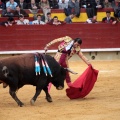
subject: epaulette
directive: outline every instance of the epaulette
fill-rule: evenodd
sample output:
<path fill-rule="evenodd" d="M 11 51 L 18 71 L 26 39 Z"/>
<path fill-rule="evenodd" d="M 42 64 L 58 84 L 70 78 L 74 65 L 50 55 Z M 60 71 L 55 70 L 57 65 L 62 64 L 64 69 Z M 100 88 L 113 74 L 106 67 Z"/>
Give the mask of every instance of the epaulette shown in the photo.
<path fill-rule="evenodd" d="M 73 39 L 71 37 L 67 36 L 66 36 L 64 40 L 65 42 L 69 42 Z"/>

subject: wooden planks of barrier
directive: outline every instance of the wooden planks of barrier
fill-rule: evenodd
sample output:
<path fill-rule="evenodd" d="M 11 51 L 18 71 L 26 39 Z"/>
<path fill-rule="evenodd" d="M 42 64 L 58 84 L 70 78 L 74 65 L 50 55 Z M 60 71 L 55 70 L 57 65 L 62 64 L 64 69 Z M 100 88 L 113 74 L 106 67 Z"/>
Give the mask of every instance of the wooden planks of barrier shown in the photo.
<path fill-rule="evenodd" d="M 67 24 L 58 26 L 46 25 L 18 25 L 20 26 L 15 25 L 11 27 L 8 27 L 0 26 L 0 32 L 1 30 L 0 37 L 0 51 L 4 51 L 19 50 L 17 51 L 24 50 L 43 50 L 45 45 L 53 39 L 65 36 L 69 36 L 73 38 L 80 37 L 83 41 L 83 43 L 81 47 L 84 49 L 91 49 L 96 48 L 94 49 L 103 48 L 120 48 L 120 35 L 118 31 L 120 31 L 120 25 L 119 23 L 115 25 L 109 24 L 101 24 L 103 23 L 95 24 L 85 24 L 75 23 L 73 24 Z M 58 44 L 51 46 L 50 49 L 57 49 L 57 46 Z"/>

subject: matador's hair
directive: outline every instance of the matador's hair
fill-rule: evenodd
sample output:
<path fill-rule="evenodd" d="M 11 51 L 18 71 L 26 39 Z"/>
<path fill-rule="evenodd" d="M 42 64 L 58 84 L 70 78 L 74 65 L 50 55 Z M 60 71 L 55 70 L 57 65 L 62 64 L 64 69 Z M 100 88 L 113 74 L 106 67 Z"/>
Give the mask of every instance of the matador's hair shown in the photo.
<path fill-rule="evenodd" d="M 82 40 L 79 38 L 75 38 L 74 41 L 74 43 L 77 42 L 81 45 L 82 44 Z"/>

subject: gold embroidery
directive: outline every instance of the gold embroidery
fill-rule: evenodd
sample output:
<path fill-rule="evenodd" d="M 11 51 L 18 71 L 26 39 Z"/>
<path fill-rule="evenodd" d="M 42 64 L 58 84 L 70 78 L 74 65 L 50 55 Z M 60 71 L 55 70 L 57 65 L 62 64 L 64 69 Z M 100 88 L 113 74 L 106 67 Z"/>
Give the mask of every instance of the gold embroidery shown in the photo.
<path fill-rule="evenodd" d="M 79 46 L 75 48 L 72 48 L 71 50 L 71 54 L 70 52 L 69 58 L 71 58 L 76 52 L 78 54 L 80 50 L 80 46 Z"/>
<path fill-rule="evenodd" d="M 72 38 L 68 36 L 64 36 L 66 37 L 63 37 L 55 39 L 46 45 L 46 47 L 50 47 L 49 46 L 58 42 L 65 41 L 66 43 L 71 41 L 72 39 Z"/>
<path fill-rule="evenodd" d="M 62 54 L 63 53 L 57 52 L 55 56 L 53 57 L 55 58 L 58 63 L 60 59 L 60 58 Z"/>
<path fill-rule="evenodd" d="M 72 41 L 72 38 L 68 36 L 67 35 L 64 39 L 64 41 L 68 43 L 68 42 Z"/>

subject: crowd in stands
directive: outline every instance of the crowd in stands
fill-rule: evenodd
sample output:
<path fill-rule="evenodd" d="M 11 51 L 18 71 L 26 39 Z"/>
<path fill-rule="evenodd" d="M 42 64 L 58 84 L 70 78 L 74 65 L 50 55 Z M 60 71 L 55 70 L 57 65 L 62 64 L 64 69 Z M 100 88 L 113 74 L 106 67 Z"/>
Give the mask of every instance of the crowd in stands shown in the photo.
<path fill-rule="evenodd" d="M 86 23 L 97 23 L 97 12 L 99 9 L 106 8 L 113 8 L 114 10 L 114 17 L 111 17 L 111 13 L 110 11 L 106 11 L 106 15 L 105 18 L 102 18 L 102 22 L 106 23 L 110 23 L 115 24 L 120 20 L 120 0 L 0 0 L 0 10 L 2 10 L 2 17 L 8 17 L 8 19 L 7 20 L 2 22 L 1 24 L 7 26 L 11 26 L 14 22 L 14 17 L 18 17 L 18 20 L 16 20 L 16 24 L 18 25 L 25 24 L 27 25 L 32 24 L 42 24 L 42 25 L 46 24 L 55 25 L 59 25 L 67 23 L 72 23 L 72 19 L 75 17 L 80 17 L 81 9 L 81 8 L 85 8 L 88 19 L 87 18 Z M 64 12 L 66 16 L 67 17 L 63 20 L 65 21 L 60 21 L 58 17 L 57 16 L 51 17 L 51 9 L 62 9 Z M 29 17 L 28 13 L 26 13 L 25 9 L 29 9 L 34 15 L 34 19 L 31 23 L 29 20 L 30 19 L 25 19 L 25 17 Z M 39 9 L 41 9 L 43 13 L 41 16 L 39 13 L 37 13 Z"/>

